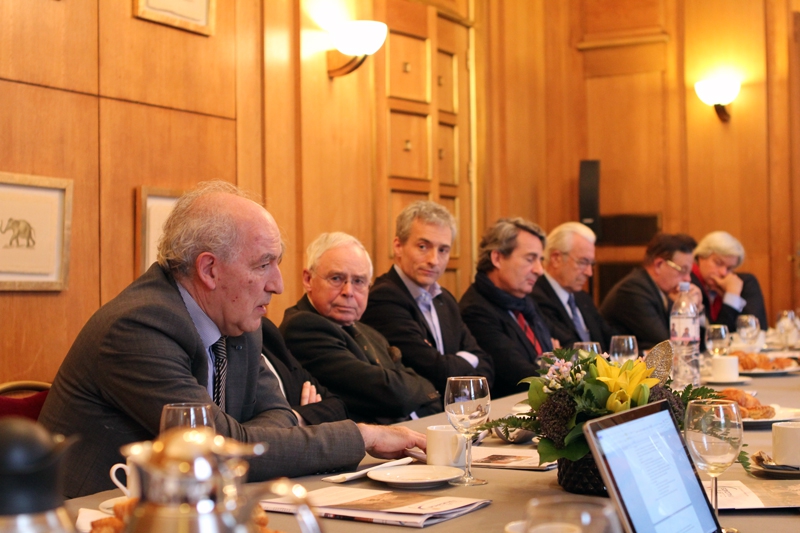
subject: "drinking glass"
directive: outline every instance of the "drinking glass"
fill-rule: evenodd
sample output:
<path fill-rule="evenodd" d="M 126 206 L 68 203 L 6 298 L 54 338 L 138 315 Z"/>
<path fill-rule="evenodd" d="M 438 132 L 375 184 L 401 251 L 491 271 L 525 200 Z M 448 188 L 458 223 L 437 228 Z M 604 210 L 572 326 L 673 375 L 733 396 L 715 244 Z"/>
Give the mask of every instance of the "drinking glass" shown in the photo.
<path fill-rule="evenodd" d="M 535 498 L 529 501 L 526 512 L 526 533 L 621 533 L 622 529 L 612 502 L 566 495 Z"/>
<path fill-rule="evenodd" d="M 601 354 L 601 347 L 599 342 L 576 342 L 572 344 L 573 349 L 584 350 L 588 352 L 592 352 L 596 354 Z"/>
<path fill-rule="evenodd" d="M 611 337 L 609 348 L 609 356 L 611 361 L 616 362 L 621 365 L 628 360 L 634 360 L 639 357 L 638 350 L 638 345 L 635 337 L 627 335 L 616 335 Z"/>
<path fill-rule="evenodd" d="M 736 324 L 736 331 L 742 343 L 747 345 L 750 350 L 755 346 L 760 332 L 760 323 L 757 317 L 753 315 L 743 314 L 737 317 Z"/>
<path fill-rule="evenodd" d="M 743 437 L 743 424 L 738 404 L 734 401 L 713 399 L 706 400 L 691 400 L 687 406 L 685 417 L 685 442 L 696 467 L 711 476 L 714 511 L 718 518 L 717 479 L 738 457 Z M 735 528 L 723 528 L 724 533 L 739 533 Z"/>
<path fill-rule="evenodd" d="M 780 313 L 779 319 L 776 324 L 776 328 L 780 334 L 784 350 L 790 350 L 796 341 L 797 335 L 797 327 L 795 321 L 795 315 L 793 310 L 785 310 Z"/>
<path fill-rule="evenodd" d="M 160 423 L 160 433 L 175 427 L 184 427 L 188 428 L 209 427 L 215 431 L 214 417 L 211 404 L 195 403 L 175 403 L 164 405 L 161 416 Z"/>
<path fill-rule="evenodd" d="M 724 355 L 727 355 L 731 342 L 731 337 L 727 326 L 720 324 L 713 324 L 706 327 L 705 338 L 705 345 L 708 352 L 712 357 Z"/>
<path fill-rule="evenodd" d="M 487 481 L 474 478 L 471 472 L 472 455 L 471 450 L 473 437 L 477 432 L 477 428 L 487 421 L 490 409 L 490 393 L 488 383 L 485 377 L 470 376 L 468 377 L 450 377 L 447 381 L 444 398 L 444 407 L 449 421 L 454 428 L 466 437 L 466 450 L 465 473 L 461 478 L 451 481 L 452 485 L 484 485 Z"/>

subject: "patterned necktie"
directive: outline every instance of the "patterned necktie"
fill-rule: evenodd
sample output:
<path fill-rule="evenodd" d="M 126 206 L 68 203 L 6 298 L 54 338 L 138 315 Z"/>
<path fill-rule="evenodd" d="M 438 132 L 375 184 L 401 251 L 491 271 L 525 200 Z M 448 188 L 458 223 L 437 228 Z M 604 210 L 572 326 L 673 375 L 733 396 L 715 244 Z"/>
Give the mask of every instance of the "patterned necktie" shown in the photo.
<path fill-rule="evenodd" d="M 215 368 L 214 395 L 213 399 L 223 412 L 225 411 L 225 401 L 227 362 L 226 336 L 222 336 L 219 340 L 212 345 L 212 350 L 214 354 L 215 358 L 214 364 Z"/>
<path fill-rule="evenodd" d="M 572 316 L 572 320 L 574 324 L 576 330 L 582 342 L 586 342 L 590 341 L 590 337 L 589 333 L 584 326 L 579 316 L 577 307 L 573 293 L 569 293 L 568 302 Z"/>
<path fill-rule="evenodd" d="M 537 355 L 541 355 L 542 351 L 541 346 L 538 340 L 535 336 L 533 331 L 525 319 L 521 311 L 513 311 L 519 325 L 522 329 L 529 341 L 534 345 Z"/>

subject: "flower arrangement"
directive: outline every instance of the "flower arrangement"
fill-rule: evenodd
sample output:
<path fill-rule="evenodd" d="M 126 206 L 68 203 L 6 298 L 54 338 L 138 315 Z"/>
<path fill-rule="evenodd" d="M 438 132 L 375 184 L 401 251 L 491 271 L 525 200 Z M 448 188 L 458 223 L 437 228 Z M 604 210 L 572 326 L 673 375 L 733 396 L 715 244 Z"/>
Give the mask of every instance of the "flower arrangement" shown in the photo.
<path fill-rule="evenodd" d="M 577 461 L 587 455 L 590 450 L 582 430 L 584 423 L 591 419 L 664 399 L 668 401 L 678 426 L 682 428 L 685 408 L 690 400 L 701 398 L 719 398 L 714 390 L 704 387 L 694 388 L 690 385 L 680 392 L 672 390 L 666 375 L 654 377 L 658 364 L 651 367 L 642 359 L 628 361 L 621 365 L 611 362 L 592 352 L 562 349 L 554 351 L 554 358 L 543 360 L 549 367 L 545 375 L 529 377 L 521 381 L 529 384 L 528 398 L 529 412 L 510 416 L 487 423 L 485 428 L 500 428 L 508 436 L 511 429 L 526 429 L 540 436 L 538 450 L 541 463 L 564 459 Z"/>

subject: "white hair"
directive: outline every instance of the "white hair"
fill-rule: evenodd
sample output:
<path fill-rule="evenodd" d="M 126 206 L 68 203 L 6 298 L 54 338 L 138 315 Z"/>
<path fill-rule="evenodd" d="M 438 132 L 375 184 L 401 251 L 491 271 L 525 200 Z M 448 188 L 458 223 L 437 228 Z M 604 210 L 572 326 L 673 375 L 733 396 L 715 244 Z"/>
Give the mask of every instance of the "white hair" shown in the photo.
<path fill-rule="evenodd" d="M 592 244 L 596 243 L 596 235 L 589 227 L 579 222 L 566 222 L 556 227 L 547 235 L 544 256 L 545 261 L 549 261 L 552 251 L 557 251 L 566 254 L 572 250 L 575 235 L 581 236 Z"/>
<path fill-rule="evenodd" d="M 694 250 L 693 254 L 695 258 L 706 258 L 715 253 L 722 256 L 734 256 L 738 258 L 738 261 L 734 268 L 736 268 L 744 262 L 745 256 L 745 251 L 743 245 L 734 237 L 728 233 L 723 231 L 716 231 L 708 234 L 701 240 Z"/>
<path fill-rule="evenodd" d="M 327 251 L 336 248 L 345 246 L 354 245 L 364 251 L 369 267 L 369 278 L 371 281 L 373 274 L 373 267 L 369 253 L 360 241 L 356 238 L 344 232 L 321 233 L 307 248 L 306 252 L 307 258 L 306 269 L 312 272 L 316 270 L 320 257 Z"/>

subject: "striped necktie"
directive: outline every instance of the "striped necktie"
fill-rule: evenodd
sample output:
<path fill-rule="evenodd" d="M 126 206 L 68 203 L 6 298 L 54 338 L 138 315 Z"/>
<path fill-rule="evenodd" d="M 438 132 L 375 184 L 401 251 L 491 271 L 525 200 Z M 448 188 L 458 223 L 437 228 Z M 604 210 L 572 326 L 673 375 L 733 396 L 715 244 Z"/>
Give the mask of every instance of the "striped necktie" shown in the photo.
<path fill-rule="evenodd" d="M 211 346 L 215 357 L 214 365 L 215 369 L 214 394 L 213 400 L 220 408 L 224 413 L 225 409 L 225 401 L 227 362 L 226 336 L 223 336 Z"/>
<path fill-rule="evenodd" d="M 573 322 L 576 330 L 581 340 L 582 341 L 586 342 L 590 340 L 590 334 L 586 329 L 579 315 L 575 299 L 573 293 L 569 293 L 568 300 L 568 304 L 570 308 L 571 313 Z"/>

